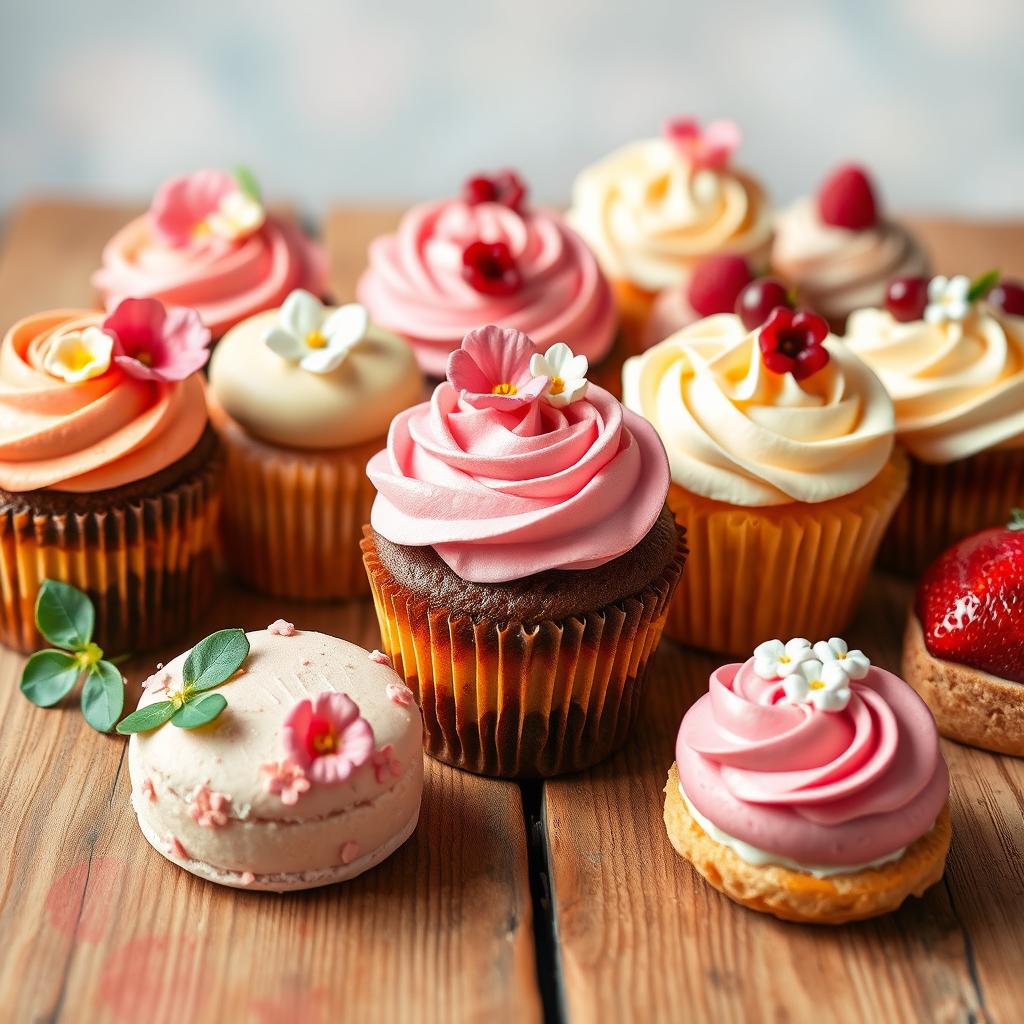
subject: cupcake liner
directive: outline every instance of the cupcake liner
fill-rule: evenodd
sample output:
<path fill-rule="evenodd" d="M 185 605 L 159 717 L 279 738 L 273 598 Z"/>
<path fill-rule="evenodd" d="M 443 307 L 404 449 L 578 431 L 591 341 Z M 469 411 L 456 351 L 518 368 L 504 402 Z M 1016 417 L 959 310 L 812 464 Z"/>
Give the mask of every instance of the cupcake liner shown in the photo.
<path fill-rule="evenodd" d="M 433 757 L 474 773 L 513 778 L 550 776 L 587 768 L 621 747 L 637 717 L 651 655 L 661 638 L 668 603 L 682 570 L 686 549 L 681 532 L 675 554 L 659 576 L 639 593 L 578 616 L 529 624 L 476 619 L 435 607 L 397 582 L 379 559 L 368 526 L 361 546 L 382 636 L 382 646 L 417 697 L 425 722 L 425 750 Z"/>
<path fill-rule="evenodd" d="M 940 465 L 927 464 L 911 457 L 910 483 L 906 496 L 898 508 L 881 547 L 878 561 L 881 567 L 915 577 L 921 574 L 936 557 L 954 543 L 980 530 L 1006 524 L 1012 508 L 1024 506 L 1024 449 L 985 451 L 966 459 Z"/>
<path fill-rule="evenodd" d="M 96 611 L 95 641 L 111 656 L 160 648 L 191 628 L 202 616 L 213 598 L 214 578 L 213 555 L 220 501 L 219 478 L 221 459 L 215 455 L 203 469 L 161 493 L 85 511 L 34 511 L 29 494 L 24 504 L 0 506 L 0 584 L 3 600 L 0 616 L 0 643 L 27 653 L 46 644 L 35 628 L 34 611 L 38 590 L 46 578 L 68 582 L 89 594 Z"/>
<path fill-rule="evenodd" d="M 699 648 L 745 657 L 762 641 L 802 636 L 814 641 L 836 635 L 847 625 L 859 602 L 883 533 L 906 487 L 908 467 L 904 453 L 897 451 L 875 479 L 854 493 L 820 504 L 799 503 L 766 507 L 740 507 L 702 498 L 672 483 L 667 504 L 687 531 L 690 553 L 687 569 L 668 612 L 666 634 L 681 642 Z"/>
<path fill-rule="evenodd" d="M 225 494 L 222 519 L 224 556 L 231 573 L 255 590 L 277 597 L 325 601 L 366 595 L 369 589 L 359 547 L 363 523 L 368 520 L 375 492 L 364 471 L 369 458 L 383 446 L 384 439 L 336 451 L 315 452 L 277 447 L 257 441 L 219 409 L 210 412 L 226 451 Z"/>
<path fill-rule="evenodd" d="M 624 279 L 614 279 L 611 283 L 619 318 L 621 336 L 616 346 L 621 346 L 622 360 L 641 353 L 645 350 L 646 330 L 658 293 L 642 289 Z"/>

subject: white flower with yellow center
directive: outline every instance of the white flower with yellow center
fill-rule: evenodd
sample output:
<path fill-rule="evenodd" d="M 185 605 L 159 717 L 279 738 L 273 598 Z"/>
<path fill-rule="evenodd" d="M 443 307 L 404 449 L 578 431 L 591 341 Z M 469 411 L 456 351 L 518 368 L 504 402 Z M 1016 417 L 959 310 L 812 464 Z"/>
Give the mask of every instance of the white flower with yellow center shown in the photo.
<path fill-rule="evenodd" d="M 794 638 L 785 643 L 777 639 L 763 642 L 754 650 L 754 672 L 763 679 L 784 678 L 793 673 L 802 662 L 812 657 L 810 642 L 803 638 Z"/>
<path fill-rule="evenodd" d="M 971 306 L 969 294 L 971 289 L 970 279 L 964 275 L 959 275 L 949 278 L 940 275 L 931 279 L 928 286 L 928 298 L 924 316 L 926 321 L 937 324 L 947 321 L 963 321 L 967 316 Z"/>
<path fill-rule="evenodd" d="M 832 712 L 843 711 L 851 699 L 850 678 L 837 660 L 824 663 L 814 658 L 810 658 L 801 662 L 793 672 L 785 677 L 783 684 L 784 692 L 789 703 L 805 703 L 809 701 L 818 709 Z"/>
<path fill-rule="evenodd" d="M 354 303 L 345 305 L 332 310 L 307 291 L 297 288 L 287 297 L 278 314 L 278 323 L 266 333 L 265 342 L 270 349 L 286 360 L 297 364 L 306 371 L 319 374 L 329 373 L 338 367 L 356 345 L 366 337 L 369 329 L 369 317 L 364 307 Z"/>
<path fill-rule="evenodd" d="M 548 383 L 540 395 L 551 405 L 559 409 L 585 397 L 588 386 L 586 377 L 589 367 L 588 358 L 583 355 L 575 355 L 566 343 L 559 342 L 550 347 L 544 355 L 537 353 L 531 357 L 530 372 L 533 377 L 548 377 Z"/>
<path fill-rule="evenodd" d="M 849 650 L 846 642 L 842 638 L 834 637 L 826 641 L 820 641 L 815 644 L 813 650 L 818 659 L 826 665 L 830 662 L 835 662 L 839 664 L 850 678 L 856 680 L 863 679 L 867 674 L 871 666 L 870 660 L 860 649 Z"/>
<path fill-rule="evenodd" d="M 228 193 L 222 198 L 217 209 L 207 217 L 201 226 L 218 237 L 233 241 L 245 238 L 257 231 L 265 223 L 265 211 L 261 203 L 241 189 Z"/>
<path fill-rule="evenodd" d="M 76 330 L 57 335 L 52 341 L 44 357 L 44 368 L 46 372 L 69 383 L 78 383 L 100 376 L 110 368 L 113 348 L 113 339 L 110 334 L 95 325 L 80 331 Z"/>

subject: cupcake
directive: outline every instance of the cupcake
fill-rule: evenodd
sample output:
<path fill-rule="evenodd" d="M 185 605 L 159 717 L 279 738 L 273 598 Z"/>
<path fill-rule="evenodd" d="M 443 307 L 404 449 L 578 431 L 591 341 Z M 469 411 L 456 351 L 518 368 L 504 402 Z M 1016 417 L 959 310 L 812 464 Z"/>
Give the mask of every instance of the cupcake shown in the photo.
<path fill-rule="evenodd" d="M 965 744 L 1024 757 L 1024 623 L 1020 611 L 1024 604 L 1024 512 L 1016 509 L 1008 526 L 985 530 L 952 546 L 928 568 L 918 588 L 916 604 L 909 614 L 904 643 L 903 671 L 908 681 L 928 703 L 942 734 Z"/>
<path fill-rule="evenodd" d="M 49 577 L 86 590 L 96 609 L 95 641 L 106 650 L 120 654 L 159 647 L 201 618 L 212 596 L 212 554 L 219 503 L 220 461 L 216 436 L 209 427 L 200 368 L 205 364 L 210 335 L 193 309 L 165 306 L 153 299 L 127 299 L 110 314 L 62 310 L 41 313 L 19 321 L 5 334 L 0 352 L 0 574 L 3 593 L 0 642 L 26 652 L 38 647 L 33 608 L 40 585 Z"/>
<path fill-rule="evenodd" d="M 321 633 L 301 631 L 280 619 L 264 631 L 226 630 L 211 636 L 149 678 L 137 712 L 118 727 L 132 734 L 128 747 L 132 805 L 145 838 L 163 857 L 197 876 L 226 886 L 281 892 L 315 887 L 354 878 L 388 857 L 409 838 L 417 824 L 423 782 L 422 727 L 412 695 L 382 655 Z M 217 676 L 193 683 L 198 651 L 216 647 L 218 667 L 229 649 L 238 651 Z M 178 716 L 219 697 L 216 712 L 194 712 L 200 726 Z M 206 689 L 205 698 L 188 698 L 188 686 Z"/>
<path fill-rule="evenodd" d="M 322 297 L 326 292 L 326 260 L 321 250 L 290 221 L 265 210 L 256 184 L 246 171 L 236 176 L 220 170 L 204 170 L 170 179 L 157 190 L 148 212 L 120 229 L 104 247 L 100 268 L 93 276 L 93 283 L 108 310 L 128 296 L 157 298 L 164 303 L 194 307 L 217 339 L 233 325 L 254 314 L 279 306 L 292 290 L 302 287 Z"/>
<path fill-rule="evenodd" d="M 744 663 L 724 665 L 712 674 L 708 691 L 683 717 L 665 792 L 665 823 L 672 846 L 714 887 L 739 904 L 793 922 L 834 924 L 864 919 L 895 910 L 910 895 L 918 896 L 941 879 L 950 842 L 949 781 L 934 722 L 926 705 L 902 679 L 871 664 L 865 655 L 835 638 L 813 645 L 802 639 L 762 642 Z"/>
<path fill-rule="evenodd" d="M 280 309 L 252 316 L 230 330 L 217 347 L 210 365 L 210 416 L 225 449 L 224 549 L 229 569 L 248 585 L 270 595 L 302 599 L 335 599 L 365 594 L 368 588 L 359 550 L 363 524 L 368 519 L 374 493 L 365 475 L 366 462 L 383 444 L 393 415 L 420 400 L 423 382 L 409 346 L 400 338 L 371 323 L 364 308 L 354 303 L 336 308 L 324 307 L 312 294 L 299 289 L 289 295 Z"/>
<path fill-rule="evenodd" d="M 654 424 L 667 448 L 672 478 L 667 503 L 689 536 L 690 565 L 668 614 L 667 633 L 684 643 L 711 650 L 741 654 L 765 635 L 839 632 L 855 610 L 883 533 L 905 489 L 908 470 L 904 456 L 894 451 L 894 413 L 884 388 L 867 366 L 831 335 L 820 316 L 777 306 L 762 326 L 751 329 L 735 314 L 704 318 L 624 365 L 624 403 Z"/>
<path fill-rule="evenodd" d="M 609 355 L 617 332 L 611 289 L 584 241 L 554 213 L 530 206 L 526 188 L 517 175 L 507 170 L 492 177 L 476 176 L 467 180 L 459 197 L 418 205 L 404 215 L 396 233 L 377 237 L 369 247 L 369 265 L 358 282 L 357 296 L 378 323 L 409 340 L 424 373 L 433 378 L 444 378 L 449 354 L 458 349 L 466 332 L 485 322 L 520 328 L 545 347 L 561 339 L 595 366 Z"/>
<path fill-rule="evenodd" d="M 386 652 L 419 699 L 425 720 L 427 753 L 458 767 L 485 774 L 512 777 L 545 776 L 585 768 L 620 747 L 636 717 L 649 665 L 686 552 L 681 533 L 664 505 L 669 473 L 663 448 L 651 426 L 587 379 L 587 360 L 559 342 L 542 355 L 524 333 L 492 326 L 470 332 L 449 360 L 447 381 L 437 385 L 431 400 L 395 417 L 385 450 L 372 457 L 366 471 L 378 491 L 362 547 Z"/>
<path fill-rule="evenodd" d="M 568 220 L 591 246 L 612 283 L 629 351 L 643 351 L 647 322 L 659 291 L 684 287 L 697 264 L 706 257 L 727 251 L 758 265 L 767 263 L 772 235 L 772 212 L 764 191 L 752 177 L 732 167 L 731 158 L 740 141 L 739 129 L 730 121 L 715 121 L 702 130 L 695 119 L 682 118 L 667 122 L 662 138 L 641 141 L 625 146 L 582 172 L 575 181 Z"/>
<path fill-rule="evenodd" d="M 860 310 L 850 318 L 846 344 L 876 371 L 895 403 L 897 439 L 910 454 L 912 466 L 909 490 L 883 546 L 881 559 L 884 566 L 916 576 L 937 554 L 962 537 L 1005 521 L 1006 509 L 1024 503 L 1024 286 L 1011 280 L 993 284 L 995 275 L 986 275 L 971 283 L 966 277 L 904 278 L 891 283 L 884 308 Z"/>
<path fill-rule="evenodd" d="M 881 305 L 888 280 L 896 276 L 927 274 L 929 265 L 925 251 L 908 229 L 883 215 L 870 177 L 865 169 L 853 163 L 838 167 L 826 180 L 816 196 L 801 199 L 777 215 L 771 258 L 772 270 L 795 288 L 801 301 L 826 317 L 835 332 L 842 333 L 849 313 L 864 307 Z"/>

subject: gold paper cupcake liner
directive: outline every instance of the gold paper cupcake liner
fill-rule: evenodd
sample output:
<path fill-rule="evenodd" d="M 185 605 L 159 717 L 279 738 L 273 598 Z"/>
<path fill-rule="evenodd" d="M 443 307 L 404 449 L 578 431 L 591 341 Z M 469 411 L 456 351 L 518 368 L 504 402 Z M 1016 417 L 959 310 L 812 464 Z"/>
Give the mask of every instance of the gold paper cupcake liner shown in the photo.
<path fill-rule="evenodd" d="M 658 293 L 642 289 L 623 278 L 610 281 L 619 317 L 620 339 L 616 344 L 621 346 L 622 360 L 645 351 L 646 331 Z"/>
<path fill-rule="evenodd" d="M 462 769 L 486 775 L 511 778 L 546 777 L 583 769 L 609 756 L 624 743 L 638 714 L 652 654 L 660 640 L 669 601 L 681 573 L 687 550 L 681 532 L 675 554 L 660 575 L 639 593 L 578 616 L 529 624 L 476 619 L 433 606 L 398 583 L 378 558 L 368 526 L 361 546 L 381 631 L 382 647 L 418 698 L 425 724 L 424 747 L 431 756 Z"/>
<path fill-rule="evenodd" d="M 368 520 L 375 491 L 365 473 L 367 461 L 385 444 L 383 439 L 345 449 L 321 452 L 282 448 L 258 442 L 219 409 L 213 408 L 210 415 L 226 449 L 225 495 L 222 519 L 224 556 L 231 573 L 252 588 L 275 597 L 309 600 L 334 600 L 368 595 L 369 590 L 359 547 L 363 523 Z"/>
<path fill-rule="evenodd" d="M 97 612 L 94 639 L 110 656 L 158 649 L 189 630 L 202 617 L 212 601 L 215 575 L 214 556 L 220 500 L 220 456 L 214 456 L 203 469 L 162 493 L 86 511 L 53 512 L 33 510 L 30 495 L 23 504 L 0 507 L 0 585 L 2 592 L 0 643 L 27 653 L 44 645 L 35 627 L 34 611 L 38 590 L 46 578 L 67 582 L 88 593 Z"/>
<path fill-rule="evenodd" d="M 1012 508 L 1024 506 L 1024 449 L 1008 450 L 985 451 L 965 459 L 942 465 L 927 464 L 912 457 L 909 488 L 884 538 L 879 557 L 880 567 L 911 576 L 918 577 L 935 558 L 954 543 L 980 530 L 1007 524 Z"/>
<path fill-rule="evenodd" d="M 907 485 L 907 458 L 898 450 L 875 479 L 852 494 L 819 504 L 798 503 L 765 507 L 738 507 L 697 496 L 672 483 L 668 497 L 669 507 L 686 530 L 690 552 L 687 569 L 668 612 L 666 635 L 690 646 L 746 658 L 764 640 L 804 636 L 813 641 L 836 635 L 847 625 L 857 606 L 886 527 Z"/>

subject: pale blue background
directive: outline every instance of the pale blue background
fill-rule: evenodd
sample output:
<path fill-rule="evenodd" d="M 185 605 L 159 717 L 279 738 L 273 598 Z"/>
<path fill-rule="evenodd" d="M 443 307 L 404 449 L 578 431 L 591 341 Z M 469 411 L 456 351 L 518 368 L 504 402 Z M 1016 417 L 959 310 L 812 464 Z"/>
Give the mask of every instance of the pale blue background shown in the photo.
<path fill-rule="evenodd" d="M 275 3 L 264 0 L 0 0 L 0 211 L 27 191 L 64 189 L 144 199 L 167 174 L 209 165 L 249 164 L 272 196 L 295 197 L 314 213 L 332 199 L 409 199 L 452 193 L 469 170 L 509 163 L 522 169 L 541 198 L 564 202 L 575 170 L 620 142 L 655 132 L 664 116 L 677 112 L 736 117 L 746 129 L 742 160 L 762 176 L 780 202 L 813 187 L 826 167 L 854 156 L 873 166 L 893 207 L 1003 214 L 1024 211 L 1024 2 L 1020 0 L 898 0 L 856 3 L 802 1 L 686 4 L 680 0 L 518 0 L 514 4 L 444 0 L 297 0 Z"/>

